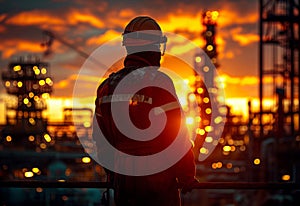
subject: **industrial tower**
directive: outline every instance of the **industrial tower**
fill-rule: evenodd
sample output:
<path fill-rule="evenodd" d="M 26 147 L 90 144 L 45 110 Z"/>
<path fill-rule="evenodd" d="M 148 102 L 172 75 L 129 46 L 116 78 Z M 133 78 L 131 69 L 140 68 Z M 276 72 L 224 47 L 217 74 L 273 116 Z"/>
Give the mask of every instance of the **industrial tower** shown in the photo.
<path fill-rule="evenodd" d="M 203 31 L 201 36 L 204 41 L 203 51 L 195 54 L 194 63 L 194 67 L 197 72 L 195 74 L 195 88 L 194 93 L 189 95 L 196 100 L 199 110 L 200 119 L 196 133 L 194 152 L 198 159 L 199 163 L 199 167 L 197 175 L 201 178 L 204 178 L 208 181 L 248 181 L 252 178 L 247 172 L 252 165 L 248 164 L 250 158 L 248 149 L 249 143 L 249 137 L 245 128 L 247 128 L 247 123 L 241 121 L 242 117 L 230 113 L 230 108 L 221 101 L 215 106 L 217 102 L 213 98 L 220 99 L 224 98 L 222 91 L 222 85 L 218 84 L 217 69 L 219 67 L 216 37 L 217 22 L 219 15 L 219 11 L 206 11 L 202 13 L 202 21 Z M 218 117 L 213 115 L 214 110 L 218 110 Z M 218 135 L 217 131 L 222 127 L 222 133 Z M 220 121 L 225 124 L 220 126 Z"/>
<path fill-rule="evenodd" d="M 259 64 L 260 85 L 259 89 L 261 120 L 261 130 L 264 130 L 263 126 L 263 114 L 265 110 L 263 107 L 263 99 L 272 98 L 275 102 L 274 107 L 269 109 L 276 112 L 278 116 L 273 117 L 281 123 L 282 127 L 277 128 L 277 135 L 295 135 L 298 130 L 299 132 L 300 124 L 299 118 L 300 116 L 299 104 L 300 100 L 300 83 L 299 79 L 300 71 L 300 55 L 299 50 L 300 46 L 299 37 L 299 27 L 300 23 L 299 6 L 299 1 L 295 0 L 260 0 L 260 29 Z"/>
<path fill-rule="evenodd" d="M 300 98 L 300 43 L 299 39 L 300 21 L 300 7 L 299 0 L 259 0 L 260 12 L 259 33 L 260 37 L 259 48 L 259 77 L 260 81 L 259 88 L 259 97 L 260 101 L 259 112 L 251 117 L 251 124 L 256 126 L 257 130 L 254 134 L 256 145 L 260 146 L 260 150 L 255 153 L 260 153 L 265 164 L 264 166 L 265 174 L 262 178 L 267 181 L 276 181 L 280 180 L 291 181 L 299 181 L 299 175 L 294 175 L 300 169 L 299 162 L 292 158 L 298 155 L 299 151 L 300 112 L 299 108 Z M 264 103 L 269 100 L 272 103 L 267 106 Z"/>
<path fill-rule="evenodd" d="M 196 123 L 198 124 L 196 130 L 195 148 L 194 151 L 195 155 L 201 162 L 200 154 L 204 159 L 209 153 L 208 148 L 204 145 L 208 133 L 211 128 L 211 103 L 209 93 L 211 90 L 215 88 L 214 72 L 215 68 L 211 68 L 217 66 L 217 55 L 215 38 L 216 32 L 217 19 L 219 14 L 218 11 L 206 11 L 202 13 L 202 25 L 204 30 L 201 35 L 205 42 L 203 50 L 195 54 L 194 59 L 194 67 L 196 71 L 195 74 L 194 92 L 189 95 L 188 99 L 195 102 L 198 106 L 198 111 L 199 116 L 196 116 Z"/>
<path fill-rule="evenodd" d="M 47 107 L 46 100 L 52 92 L 53 81 L 49 73 L 49 63 L 41 62 L 37 59 L 33 59 L 29 57 L 26 59 L 22 58 L 18 61 L 12 62 L 8 65 L 8 69 L 2 73 L 2 79 L 7 92 L 10 96 L 6 104 L 6 126 L 2 132 L 2 143 L 5 145 L 14 145 L 12 146 L 28 144 L 41 149 L 45 149 L 50 142 L 52 141 L 50 136 L 47 131 L 47 120 L 46 111 Z"/>

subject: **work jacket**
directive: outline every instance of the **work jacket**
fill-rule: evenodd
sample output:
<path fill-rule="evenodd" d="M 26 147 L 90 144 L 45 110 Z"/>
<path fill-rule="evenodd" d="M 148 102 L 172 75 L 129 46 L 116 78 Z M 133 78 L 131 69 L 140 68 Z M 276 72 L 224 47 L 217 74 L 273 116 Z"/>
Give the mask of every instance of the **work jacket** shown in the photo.
<path fill-rule="evenodd" d="M 95 111 L 97 123 L 103 134 L 109 143 L 117 150 L 133 156 L 144 156 L 156 154 L 166 149 L 176 139 L 180 127 L 186 127 L 180 123 L 183 117 L 181 109 L 172 80 L 165 73 L 158 71 L 158 66 L 153 66 L 146 60 L 135 55 L 129 55 L 125 60 L 125 67 L 119 71 L 110 75 L 98 88 L 95 104 Z M 194 157 L 191 149 L 189 149 L 186 154 L 172 165 L 164 170 L 154 174 L 140 176 L 126 175 L 119 174 L 111 171 L 115 192 L 115 200 L 117 205 L 180 205 L 179 188 L 188 187 L 188 184 L 194 181 L 195 171 Z M 156 115 L 154 121 L 160 121 L 159 117 L 165 118 L 165 125 L 161 132 L 151 139 L 145 141 L 143 135 L 140 136 L 141 140 L 128 137 L 115 123 L 116 119 L 120 122 L 131 121 L 133 126 L 141 130 L 145 130 L 155 124 L 151 120 L 151 115 Z M 126 101 L 129 111 L 118 110 L 116 115 L 112 115 L 112 108 L 117 109 L 123 106 Z M 97 139 L 97 135 L 93 137 L 97 144 L 98 155 L 104 154 L 100 151 L 105 150 Z M 114 160 L 118 164 L 127 164 L 127 160 L 115 157 Z M 128 167 L 142 167 L 143 165 L 133 165 L 128 161 Z M 123 112 L 128 112 L 130 117 L 124 115 Z M 184 138 L 189 138 L 186 132 Z M 186 140 L 184 144 L 190 141 Z"/>

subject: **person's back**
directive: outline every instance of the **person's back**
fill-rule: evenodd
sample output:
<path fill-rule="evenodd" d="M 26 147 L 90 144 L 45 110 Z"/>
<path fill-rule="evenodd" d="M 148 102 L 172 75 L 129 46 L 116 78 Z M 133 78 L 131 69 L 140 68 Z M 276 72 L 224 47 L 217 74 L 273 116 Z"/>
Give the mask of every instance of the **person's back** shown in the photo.
<path fill-rule="evenodd" d="M 181 124 L 182 112 L 176 94 L 172 80 L 166 75 L 159 71 L 161 51 L 158 46 L 160 42 L 151 42 L 151 44 L 142 45 L 138 44 L 133 39 L 137 37 L 129 36 L 129 39 L 124 39 L 123 43 L 126 47 L 128 54 L 124 62 L 124 68 L 118 72 L 114 73 L 100 85 L 97 91 L 96 108 L 97 121 L 100 128 L 104 135 L 113 147 L 126 154 L 137 156 L 149 156 L 160 152 L 166 149 L 177 137 Z M 180 205 L 179 188 L 187 187 L 190 183 L 194 182 L 195 169 L 193 153 L 190 149 L 185 156 L 175 164 L 169 168 L 154 174 L 140 176 L 138 175 L 125 175 L 112 172 L 116 205 Z M 120 109 L 118 118 L 121 123 L 127 124 L 128 118 L 122 111 L 122 105 L 124 101 L 128 101 L 129 119 L 135 127 L 141 130 L 146 130 L 153 125 L 151 121 L 152 116 L 160 125 L 160 119 L 166 119 L 165 126 L 161 132 L 154 134 L 157 128 L 152 128 L 154 132 L 151 140 L 141 136 L 138 140 L 127 137 L 116 124 L 115 119 L 112 113 L 112 108 Z M 145 30 L 160 30 L 158 24 L 152 19 L 148 17 L 137 17 L 129 23 L 125 29 L 124 34 L 142 30 L 144 24 Z M 127 167 L 137 168 L 145 165 L 134 165 L 125 158 L 116 157 L 115 164 L 123 164 Z M 153 41 L 147 34 L 146 40 Z M 101 150 L 101 145 L 98 144 L 98 150 Z M 163 85 L 162 89 L 156 85 Z M 94 137 L 96 142 L 98 137 Z M 167 156 L 164 161 L 168 161 Z"/>

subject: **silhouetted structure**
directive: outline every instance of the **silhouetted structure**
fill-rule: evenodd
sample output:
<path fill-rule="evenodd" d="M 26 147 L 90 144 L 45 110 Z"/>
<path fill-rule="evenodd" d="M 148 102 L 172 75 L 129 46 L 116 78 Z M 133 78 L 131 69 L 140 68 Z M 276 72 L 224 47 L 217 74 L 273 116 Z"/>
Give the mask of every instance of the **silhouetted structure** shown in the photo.
<path fill-rule="evenodd" d="M 51 142 L 51 138 L 47 131 L 47 117 L 45 113 L 47 108 L 46 100 L 50 95 L 52 91 L 53 82 L 49 74 L 49 63 L 41 62 L 37 59 L 27 58 L 29 59 L 20 59 L 20 61 L 11 62 L 9 65 L 7 70 L 2 73 L 2 79 L 8 94 L 12 96 L 6 103 L 6 126 L 2 132 L 2 137 L 4 137 L 3 144 L 13 144 L 15 147 L 18 144 L 23 145 L 24 143 L 31 142 L 42 148 Z"/>
<path fill-rule="evenodd" d="M 263 169 L 256 178 L 265 181 L 299 181 L 299 160 L 294 157 L 299 156 L 299 145 L 300 112 L 299 108 L 300 96 L 300 55 L 299 28 L 300 24 L 299 5 L 299 1 L 291 0 L 260 0 L 260 22 L 259 65 L 259 77 L 260 81 L 259 88 L 260 108 L 258 113 L 252 113 L 250 116 L 250 124 L 252 125 L 254 142 L 254 147 L 253 155 L 261 158 L 263 163 L 262 167 Z M 263 104 L 268 100 L 272 100 L 275 103 L 267 107 Z"/>

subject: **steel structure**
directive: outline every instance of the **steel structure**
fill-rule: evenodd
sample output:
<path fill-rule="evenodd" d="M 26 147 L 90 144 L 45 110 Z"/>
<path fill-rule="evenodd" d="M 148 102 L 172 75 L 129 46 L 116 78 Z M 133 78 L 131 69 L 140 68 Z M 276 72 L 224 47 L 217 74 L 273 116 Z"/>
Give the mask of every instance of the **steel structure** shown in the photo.
<path fill-rule="evenodd" d="M 45 62 L 42 62 L 37 59 L 28 58 L 26 59 L 22 58 L 18 61 L 12 62 L 9 65 L 7 70 L 2 73 L 2 79 L 5 87 L 10 97 L 6 102 L 6 126 L 2 132 L 2 137 L 5 138 L 3 142 L 10 143 L 24 143 L 24 138 L 26 138 L 26 142 L 34 142 L 38 144 L 47 143 L 51 142 L 51 138 L 47 132 L 47 122 L 46 111 L 47 107 L 46 100 L 52 92 L 52 88 L 53 82 L 51 77 L 49 74 L 49 64 Z"/>
<path fill-rule="evenodd" d="M 300 46 L 299 37 L 300 22 L 299 7 L 299 0 L 260 0 L 260 22 L 259 26 L 260 30 L 259 57 L 259 77 L 260 81 L 259 88 L 260 110 L 260 136 L 264 135 L 272 130 L 276 129 L 276 136 L 294 135 L 299 131 L 300 125 L 300 112 L 299 108 L 300 96 L 300 54 L 299 50 Z M 264 107 L 264 100 L 271 99 L 276 103 L 268 108 Z M 272 119 L 276 119 L 276 122 L 265 121 L 267 115 L 272 115 Z"/>
<path fill-rule="evenodd" d="M 299 155 L 299 150 L 300 112 L 299 108 L 300 98 L 300 43 L 299 39 L 300 19 L 300 7 L 299 0 L 259 0 L 259 13 L 260 16 L 259 29 L 260 40 L 259 45 L 259 78 L 260 82 L 259 87 L 259 112 L 255 114 L 250 114 L 250 122 L 253 134 L 254 142 L 254 155 L 260 155 L 263 163 L 259 179 L 265 181 L 294 181 L 299 182 L 300 161 L 295 157 Z M 271 102 L 268 106 L 264 103 Z"/>
<path fill-rule="evenodd" d="M 215 68 L 211 68 L 217 65 L 217 55 L 215 38 L 216 34 L 217 19 L 219 14 L 218 11 L 204 11 L 202 14 L 202 25 L 204 29 L 202 33 L 202 37 L 205 43 L 203 49 L 196 53 L 194 57 L 194 67 L 196 71 L 194 75 L 195 76 L 194 91 L 188 95 L 188 102 L 195 102 L 198 107 L 198 114 L 193 114 L 197 117 L 195 119 L 197 124 L 196 133 L 194 153 L 198 160 L 202 161 L 209 152 L 207 148 L 204 145 L 205 139 L 208 133 L 208 130 L 211 124 L 211 103 L 209 97 L 209 92 L 215 88 L 214 71 Z"/>
<path fill-rule="evenodd" d="M 219 66 L 216 38 L 217 21 L 219 15 L 219 11 L 204 11 L 202 17 L 202 25 L 204 29 L 202 33 L 202 38 L 204 41 L 204 45 L 202 48 L 206 55 L 200 52 L 195 54 L 194 66 L 197 71 L 195 85 L 195 90 L 193 94 L 199 107 L 200 120 L 195 145 L 195 154 L 199 154 L 203 158 L 197 159 L 201 162 L 199 165 L 199 175 L 210 181 L 252 181 L 251 174 L 248 173 L 253 166 L 250 160 L 252 156 L 249 147 L 252 145 L 248 133 L 248 124 L 243 120 L 242 116 L 235 115 L 230 112 L 230 107 L 223 105 L 218 108 L 220 113 L 226 114 L 226 119 L 221 120 L 225 123 L 223 132 L 219 139 L 215 141 L 214 136 L 210 137 L 208 135 L 209 129 L 216 130 L 218 129 L 213 127 L 212 121 L 215 121 L 211 114 L 212 105 L 209 93 L 210 92 L 219 90 L 221 85 L 219 85 L 216 70 Z M 212 152 L 207 150 L 211 148 L 215 148 Z M 216 147 L 209 147 L 211 143 Z"/>

